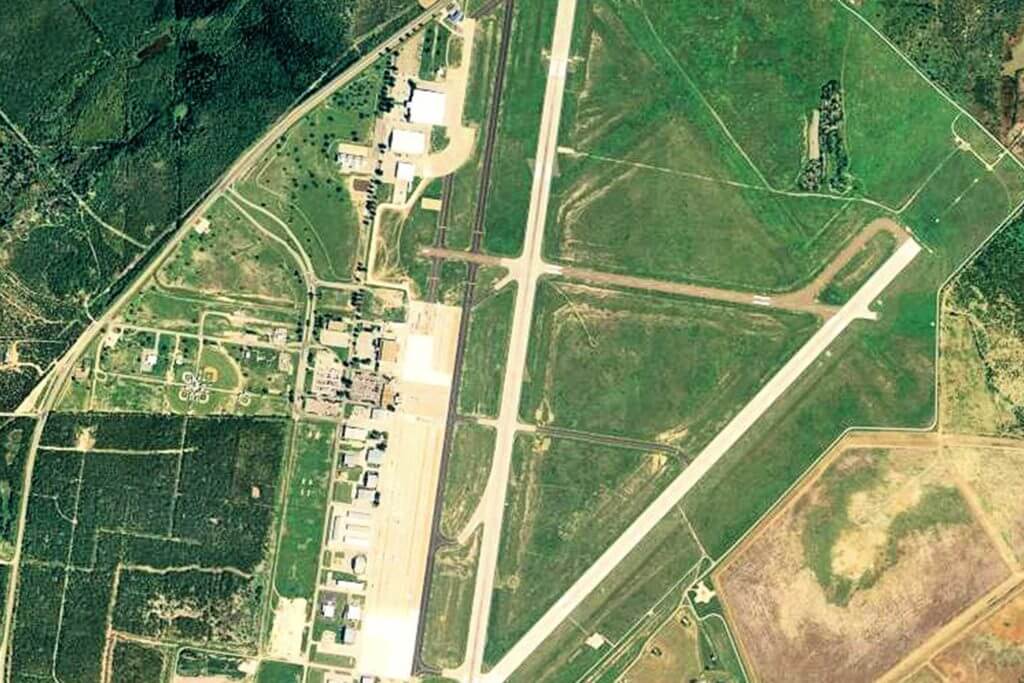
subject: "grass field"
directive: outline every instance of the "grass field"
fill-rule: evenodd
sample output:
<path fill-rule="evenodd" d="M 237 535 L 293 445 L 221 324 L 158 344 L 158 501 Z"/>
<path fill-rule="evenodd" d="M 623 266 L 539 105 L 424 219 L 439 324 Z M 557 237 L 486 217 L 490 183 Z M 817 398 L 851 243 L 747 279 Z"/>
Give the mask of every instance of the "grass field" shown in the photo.
<path fill-rule="evenodd" d="M 496 418 L 500 407 L 500 401 L 503 388 L 504 370 L 516 293 L 516 287 L 514 283 L 488 295 L 474 305 L 469 326 L 461 385 L 459 389 L 459 414 Z"/>
<path fill-rule="evenodd" d="M 294 125 L 257 164 L 254 172 L 238 189 L 248 200 L 268 210 L 285 225 L 251 208 L 246 208 L 266 229 L 278 235 L 308 255 L 317 276 L 328 281 L 350 281 L 357 261 L 364 260 L 368 236 L 360 221 L 347 180 L 338 173 L 335 158 L 336 144 L 345 141 L 369 146 L 387 61 L 383 58 Z"/>
<path fill-rule="evenodd" d="M 423 659 L 428 665 L 439 668 L 456 668 L 463 662 L 465 655 L 482 530 L 478 529 L 463 545 L 446 546 L 437 552 L 430 588 L 422 654 Z"/>
<path fill-rule="evenodd" d="M 485 655 L 486 662 L 493 664 L 529 627 L 684 466 L 677 456 L 552 437 L 519 435 L 514 450 Z"/>
<path fill-rule="evenodd" d="M 445 482 L 441 528 L 443 533 L 450 539 L 458 538 L 474 512 L 483 494 L 490 472 L 495 442 L 495 429 L 470 422 L 459 422 L 456 426 Z"/>
<path fill-rule="evenodd" d="M 375 275 L 382 280 L 409 284 L 413 295 L 421 300 L 426 298 L 431 267 L 431 260 L 420 255 L 421 249 L 433 245 L 438 231 L 439 212 L 425 209 L 418 203 L 405 217 L 398 211 L 387 209 L 381 210 L 377 247 L 374 268 Z M 440 188 L 440 181 L 434 181 L 430 186 Z"/>
<path fill-rule="evenodd" d="M 278 548 L 278 555 L 274 583 L 277 594 L 285 598 L 304 598 L 312 602 L 317 583 L 318 560 L 323 540 L 325 517 L 334 462 L 334 428 L 332 424 L 306 422 L 298 425 Z"/>
<path fill-rule="evenodd" d="M 208 214 L 209 228 L 205 234 L 192 232 L 156 274 L 156 280 L 161 286 L 186 293 L 199 293 L 207 295 L 248 296 L 261 301 L 287 306 L 301 302 L 305 295 L 304 284 L 297 271 L 302 267 L 285 248 L 262 232 L 239 211 L 225 199 L 219 199 Z"/>
<path fill-rule="evenodd" d="M 555 13 L 543 0 L 525 0 L 515 4 L 509 59 L 493 163 L 490 194 L 487 207 L 484 246 L 487 251 L 504 255 L 515 256 L 521 251 L 526 227 L 533 175 L 531 169 L 536 150 L 547 70 L 546 50 L 551 46 Z"/>
<path fill-rule="evenodd" d="M 540 680 L 577 681 L 584 672 L 591 671 L 600 680 L 610 679 L 628 668 L 636 654 L 635 650 L 678 605 L 685 585 L 694 578 L 702 553 L 682 516 L 675 513 L 660 521 L 655 527 L 609 576 L 605 578 L 564 623 L 527 659 L 510 679 L 515 683 Z M 584 643 L 592 633 L 599 633 L 609 642 L 597 650 Z"/>
<path fill-rule="evenodd" d="M 838 272 L 819 294 L 819 299 L 827 304 L 842 305 L 856 292 L 895 249 L 896 241 L 894 236 L 887 232 L 880 232 L 870 239 Z"/>
<path fill-rule="evenodd" d="M 610 290 L 554 279 L 540 282 L 521 411 L 522 418 L 535 423 L 668 443 L 693 451 L 702 446 L 813 331 L 817 323 L 813 317 L 628 291 Z"/>
<path fill-rule="evenodd" d="M 478 20 L 464 105 L 463 124 L 477 128 L 472 157 L 453 174 L 446 244 L 451 248 L 464 249 L 470 246 L 479 190 L 484 142 L 484 126 L 493 90 L 503 9 L 499 7 L 496 12 Z"/>
<path fill-rule="evenodd" d="M 302 683 L 305 670 L 301 665 L 282 662 L 265 661 L 260 664 L 260 666 L 255 683 Z"/>
<path fill-rule="evenodd" d="M 595 0 L 581 5 L 574 50 L 582 62 L 572 75 L 560 143 L 563 147 L 553 194 L 546 247 L 551 258 L 612 270 L 753 289 L 789 289 L 807 280 L 861 227 L 878 214 L 900 219 L 929 240 L 942 237 L 926 232 L 919 213 L 936 209 L 926 197 L 913 200 L 922 187 L 952 201 L 962 189 L 952 192 L 945 168 L 978 162 L 969 149 L 958 149 L 950 128 L 955 118 L 964 138 L 978 140 L 973 123 L 962 117 L 904 62 L 839 4 L 811 0 L 804 11 L 761 4 L 753 12 L 731 7 L 713 13 L 685 3 L 648 0 L 637 5 L 613 0 Z M 796 181 L 807 152 L 802 137 L 823 85 L 834 78 L 842 83 L 843 115 L 840 133 L 848 162 L 845 193 L 801 190 Z M 1005 213 L 1003 183 L 1013 195 L 1019 187 L 1019 172 L 999 168 L 978 190 Z M 627 82 L 633 94 L 627 99 L 619 95 Z"/>

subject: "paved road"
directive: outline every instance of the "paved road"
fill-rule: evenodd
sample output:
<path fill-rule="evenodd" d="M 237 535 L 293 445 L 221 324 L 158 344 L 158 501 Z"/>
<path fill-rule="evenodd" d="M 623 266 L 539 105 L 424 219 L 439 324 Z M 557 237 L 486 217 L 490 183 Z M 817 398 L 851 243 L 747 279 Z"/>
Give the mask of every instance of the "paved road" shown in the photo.
<path fill-rule="evenodd" d="M 468 262 L 466 284 L 464 289 L 454 368 L 444 438 L 441 452 L 437 491 L 435 502 L 415 646 L 416 672 L 426 672 L 430 669 L 421 658 L 425 633 L 431 580 L 438 550 L 448 542 L 441 533 L 441 518 L 443 510 L 443 498 L 449 460 L 453 442 L 465 348 L 475 295 L 475 290 L 479 264 Z M 502 23 L 497 66 L 495 71 L 483 141 L 482 164 L 473 224 L 470 253 L 478 254 L 482 247 L 492 167 L 509 53 L 515 0 L 506 0 L 506 10 Z M 441 218 L 447 226 L 447 214 Z M 435 265 L 441 260 L 434 259 Z"/>
<path fill-rule="evenodd" d="M 134 279 L 100 317 L 96 318 L 55 364 L 48 375 L 18 409 L 18 414 L 37 414 L 40 418 L 32 439 L 25 468 L 27 481 L 31 481 L 36 453 L 46 416 L 55 405 L 68 378 L 87 347 L 106 327 L 121 308 L 138 293 L 191 231 L 191 220 L 206 213 L 221 194 L 235 182 L 296 122 L 353 79 L 386 51 L 398 43 L 400 37 L 418 28 L 443 11 L 444 3 L 439 1 L 405 25 L 393 35 L 281 117 L 258 141 L 237 159 L 221 178 L 190 211 L 179 228 L 145 267 L 134 275 Z M 13 598 L 19 573 L 28 495 L 22 497 L 15 549 L 8 582 L 3 641 L 0 645 L 0 678 L 6 660 L 13 609 Z"/>
<path fill-rule="evenodd" d="M 538 646 L 554 631 L 653 528 L 747 432 L 855 319 L 871 317 L 869 306 L 918 254 L 922 248 L 914 241 L 908 240 L 881 266 L 847 304 L 818 330 L 706 447 L 686 469 L 650 504 L 626 530 L 566 592 L 482 680 L 496 683 L 509 677 Z"/>
<path fill-rule="evenodd" d="M 548 76 L 541 119 L 523 254 L 510 274 L 518 282 L 497 430 L 495 454 L 482 506 L 483 532 L 472 610 L 465 668 L 470 680 L 480 680 L 498 556 L 501 529 L 525 365 L 538 277 L 543 274 L 542 243 L 553 171 L 576 4 L 576 0 L 559 0 L 553 34 Z"/>
<path fill-rule="evenodd" d="M 811 282 L 796 290 L 777 294 L 762 294 L 603 271 L 567 265 L 543 264 L 546 273 L 591 283 L 671 294 L 743 305 L 754 305 L 813 314 L 826 320 L 839 312 L 839 307 L 818 302 L 818 296 L 844 266 L 848 263 L 880 232 L 888 232 L 894 236 L 898 245 L 909 239 L 909 234 L 891 219 L 883 218 L 874 221 L 854 237 Z M 497 265 L 515 269 L 521 259 L 511 259 L 447 249 L 436 246 L 423 249 L 423 254 L 435 259 L 462 260 L 485 265 Z"/>

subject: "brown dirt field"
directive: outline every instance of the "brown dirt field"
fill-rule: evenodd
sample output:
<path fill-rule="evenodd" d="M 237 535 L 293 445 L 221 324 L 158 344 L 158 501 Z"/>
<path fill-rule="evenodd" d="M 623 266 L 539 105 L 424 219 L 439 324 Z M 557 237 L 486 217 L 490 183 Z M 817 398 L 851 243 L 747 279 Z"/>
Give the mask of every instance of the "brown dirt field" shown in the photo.
<path fill-rule="evenodd" d="M 702 670 L 698 647 L 698 631 L 695 617 L 687 608 L 678 612 L 661 627 L 645 645 L 643 651 L 619 680 L 623 683 L 675 683 L 700 675 Z M 689 625 L 685 626 L 681 621 L 682 616 L 687 617 Z"/>
<path fill-rule="evenodd" d="M 978 681 L 997 683 L 1018 683 L 1024 679 L 1024 594 L 1019 594 L 997 612 L 968 632 L 964 636 L 933 659 L 932 664 L 950 683 L 971 683 Z"/>
<path fill-rule="evenodd" d="M 936 673 L 933 670 L 926 666 L 921 668 L 909 676 L 903 679 L 902 683 L 944 683 L 943 679 Z"/>
<path fill-rule="evenodd" d="M 949 449 L 951 460 L 960 474 L 977 495 L 985 514 L 1019 562 L 1024 562 L 1024 494 L 1024 451 L 1004 448 L 958 447 Z"/>
<path fill-rule="evenodd" d="M 715 579 L 755 681 L 840 681 L 850 683 L 875 680 L 1010 573 L 977 520 L 912 534 L 900 541 L 898 558 L 867 588 L 858 588 L 844 607 L 831 602 L 808 563 L 804 535 L 810 511 L 829 496 L 822 479 L 811 479 L 807 489 L 797 492 L 721 569 Z M 878 534 L 888 540 L 889 521 L 902 510 L 912 508 L 924 485 L 948 484 L 949 468 L 936 458 L 936 450 L 921 449 L 889 452 L 883 459 L 877 450 L 844 450 L 824 462 L 830 480 L 843 479 L 874 458 L 883 464 L 878 484 L 850 496 L 846 510 L 850 523 L 841 530 L 832 549 L 832 574 L 838 569 L 858 577 L 878 560 L 884 546 L 878 544 Z"/>

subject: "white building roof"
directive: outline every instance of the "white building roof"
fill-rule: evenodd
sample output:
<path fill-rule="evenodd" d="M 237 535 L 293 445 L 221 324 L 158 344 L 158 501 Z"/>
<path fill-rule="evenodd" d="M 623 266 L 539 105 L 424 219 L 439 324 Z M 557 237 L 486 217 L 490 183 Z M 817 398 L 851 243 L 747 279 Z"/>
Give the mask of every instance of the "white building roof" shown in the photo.
<path fill-rule="evenodd" d="M 440 92 L 415 88 L 408 106 L 410 121 L 417 124 L 444 125 L 446 95 Z"/>
<path fill-rule="evenodd" d="M 412 182 L 415 176 L 415 166 L 411 163 L 399 161 L 396 165 L 395 174 L 396 180 L 401 181 Z"/>
<path fill-rule="evenodd" d="M 390 139 L 390 147 L 395 153 L 415 155 L 422 154 L 426 151 L 426 137 L 423 132 L 397 128 L 392 131 Z"/>

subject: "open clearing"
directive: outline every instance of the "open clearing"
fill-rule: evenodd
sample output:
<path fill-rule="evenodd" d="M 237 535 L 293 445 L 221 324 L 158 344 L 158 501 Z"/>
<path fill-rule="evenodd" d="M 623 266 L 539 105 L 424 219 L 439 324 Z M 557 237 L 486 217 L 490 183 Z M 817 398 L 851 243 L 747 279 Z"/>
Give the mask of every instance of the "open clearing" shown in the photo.
<path fill-rule="evenodd" d="M 677 455 L 589 443 L 571 439 L 521 435 L 516 440 L 500 548 L 494 599 L 488 631 L 486 658 L 493 664 L 631 521 L 640 510 L 681 470 L 683 464 Z"/>
<path fill-rule="evenodd" d="M 812 0 L 802 9 L 776 4 L 710 7 L 698 2 L 595 0 L 582 3 L 575 27 L 574 61 L 548 225 L 547 255 L 565 264 L 743 289 L 787 290 L 807 281 L 872 218 L 888 215 L 931 237 L 930 225 L 961 192 L 943 166 L 979 165 L 969 148 L 959 148 L 949 127 L 958 112 L 838 3 Z M 807 153 L 801 139 L 826 83 L 840 80 L 843 87 L 838 144 L 848 164 L 835 182 L 844 188 L 804 188 L 797 182 Z M 994 203 L 1013 205 L 1022 185 L 1018 174 L 1008 161 L 997 164 L 978 194 L 992 191 Z M 941 204 L 915 194 L 923 187 L 946 199 Z M 924 223 L 918 220 L 920 204 L 936 204 Z M 968 119 L 958 119 L 958 127 L 976 127 Z"/>
<path fill-rule="evenodd" d="M 954 480 L 955 458 L 934 449 L 876 449 L 839 447 L 822 465 L 823 469 L 785 503 L 716 572 L 715 580 L 750 667 L 760 681 L 817 680 L 869 681 L 877 678 L 963 610 L 1010 575 L 1008 567 Z M 772 639 L 762 637 L 767 630 L 776 634 Z"/>
<path fill-rule="evenodd" d="M 749 307 L 726 305 L 627 290 L 606 289 L 568 281 L 547 278 L 539 284 L 521 413 L 524 420 L 546 425 L 670 444 L 694 453 L 705 443 L 816 328 L 815 317 Z"/>

